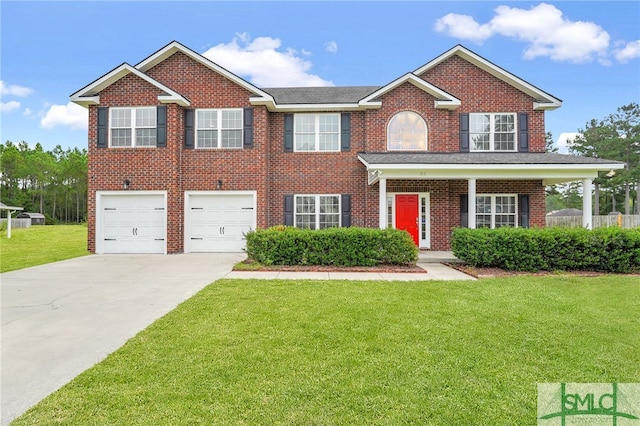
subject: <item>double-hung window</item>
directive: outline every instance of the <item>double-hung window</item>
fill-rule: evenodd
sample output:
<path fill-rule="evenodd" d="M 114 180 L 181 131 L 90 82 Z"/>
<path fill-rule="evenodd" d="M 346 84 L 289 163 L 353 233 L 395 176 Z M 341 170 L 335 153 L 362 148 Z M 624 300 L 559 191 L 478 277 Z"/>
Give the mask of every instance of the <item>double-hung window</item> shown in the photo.
<path fill-rule="evenodd" d="M 243 144 L 243 109 L 198 109 L 196 112 L 196 130 L 197 134 L 196 143 L 196 148 L 242 148 Z"/>
<path fill-rule="evenodd" d="M 110 108 L 110 139 L 112 147 L 155 147 L 157 140 L 157 116 L 156 107 L 133 107 L 119 108 Z"/>
<path fill-rule="evenodd" d="M 516 114 L 512 113 L 501 113 L 493 114 L 484 113 L 482 114 L 469 114 L 470 133 L 471 151 L 515 151 L 517 147 L 516 140 Z"/>
<path fill-rule="evenodd" d="M 296 114 L 294 118 L 294 143 L 295 151 L 302 152 L 322 151 L 327 152 L 335 152 L 340 151 L 340 114 Z"/>
<path fill-rule="evenodd" d="M 517 210 L 516 199 L 516 195 L 478 195 L 476 198 L 476 206 L 475 210 L 476 216 L 476 228 L 497 228 L 505 226 L 510 227 L 515 227 Z"/>
<path fill-rule="evenodd" d="M 316 230 L 340 226 L 340 214 L 341 208 L 339 195 L 295 195 L 295 226 L 299 228 Z"/>

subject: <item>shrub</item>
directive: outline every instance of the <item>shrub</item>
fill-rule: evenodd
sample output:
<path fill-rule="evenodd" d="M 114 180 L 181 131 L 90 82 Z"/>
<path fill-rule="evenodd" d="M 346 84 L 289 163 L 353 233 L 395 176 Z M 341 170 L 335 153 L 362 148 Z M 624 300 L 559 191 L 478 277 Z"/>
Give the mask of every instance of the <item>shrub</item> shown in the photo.
<path fill-rule="evenodd" d="M 508 270 L 532 271 L 541 270 L 557 271 L 578 270 L 624 273 L 640 270 L 640 228 L 626 229 L 612 227 L 593 230 L 577 228 L 534 228 L 530 229 L 516 228 L 480 229 L 456 228 L 453 233 L 452 249 L 455 256 L 473 266 L 484 267 L 497 267 Z"/>
<path fill-rule="evenodd" d="M 57 218 L 53 217 L 52 217 L 46 213 L 45 214 L 45 225 L 56 225 L 59 223 Z"/>
<path fill-rule="evenodd" d="M 321 230 L 305 230 L 292 227 L 277 226 L 266 229 L 251 231 L 246 236 L 246 252 L 251 259 L 266 265 L 323 265 L 346 266 L 373 266 L 383 264 L 392 264 L 396 265 L 413 264 L 417 261 L 417 248 L 408 232 L 391 229 L 376 229 L 351 227 L 345 228 L 332 228 Z"/>

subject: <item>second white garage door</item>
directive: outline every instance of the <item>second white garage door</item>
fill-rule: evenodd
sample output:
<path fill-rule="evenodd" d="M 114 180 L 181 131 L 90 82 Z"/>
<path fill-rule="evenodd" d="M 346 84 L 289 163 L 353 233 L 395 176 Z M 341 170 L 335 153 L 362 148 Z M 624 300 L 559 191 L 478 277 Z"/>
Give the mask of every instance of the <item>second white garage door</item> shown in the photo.
<path fill-rule="evenodd" d="M 255 204 L 255 196 L 253 192 L 248 193 L 194 192 L 188 192 L 185 196 L 185 252 L 241 252 L 245 246 L 244 234 L 256 227 Z"/>

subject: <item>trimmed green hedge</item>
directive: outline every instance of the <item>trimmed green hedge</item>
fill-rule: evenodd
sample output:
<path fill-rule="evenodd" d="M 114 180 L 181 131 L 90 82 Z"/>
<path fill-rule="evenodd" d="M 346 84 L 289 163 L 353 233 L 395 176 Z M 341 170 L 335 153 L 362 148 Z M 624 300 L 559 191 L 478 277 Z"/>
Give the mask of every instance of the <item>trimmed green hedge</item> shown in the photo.
<path fill-rule="evenodd" d="M 246 252 L 250 258 L 265 265 L 323 265 L 346 266 L 374 266 L 384 264 L 397 265 L 416 264 L 418 250 L 408 232 L 391 229 L 377 229 L 350 227 L 344 228 L 332 228 L 321 230 L 304 230 L 293 227 L 277 226 L 271 228 L 249 232 L 246 236 Z"/>
<path fill-rule="evenodd" d="M 591 230 L 579 228 L 516 228 L 478 229 L 458 228 L 453 231 L 452 249 L 455 256 L 473 266 L 484 267 L 496 267 L 508 270 L 531 271 L 543 270 L 552 271 L 564 271 L 573 270 L 627 273 L 640 270 L 640 228 L 622 229 L 614 227 Z"/>

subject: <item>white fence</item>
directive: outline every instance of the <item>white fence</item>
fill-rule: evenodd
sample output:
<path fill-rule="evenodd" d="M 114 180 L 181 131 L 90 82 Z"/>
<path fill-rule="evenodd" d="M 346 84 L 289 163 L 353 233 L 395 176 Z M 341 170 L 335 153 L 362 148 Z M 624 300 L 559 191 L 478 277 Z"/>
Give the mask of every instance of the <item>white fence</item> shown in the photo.
<path fill-rule="evenodd" d="M 12 229 L 27 228 L 31 227 L 31 219 L 29 218 L 23 218 L 19 219 L 15 218 L 11 218 L 11 225 Z M 7 220 L 5 217 L 4 219 L 0 219 L 0 227 L 6 226 L 6 222 Z"/>
<path fill-rule="evenodd" d="M 640 227 L 640 215 L 621 215 L 604 215 L 592 216 L 592 220 L 593 228 L 616 226 L 623 228 L 631 228 Z M 582 227 L 582 216 L 560 216 L 552 217 L 546 216 L 546 227 L 555 227 L 559 226 L 564 227 Z"/>

